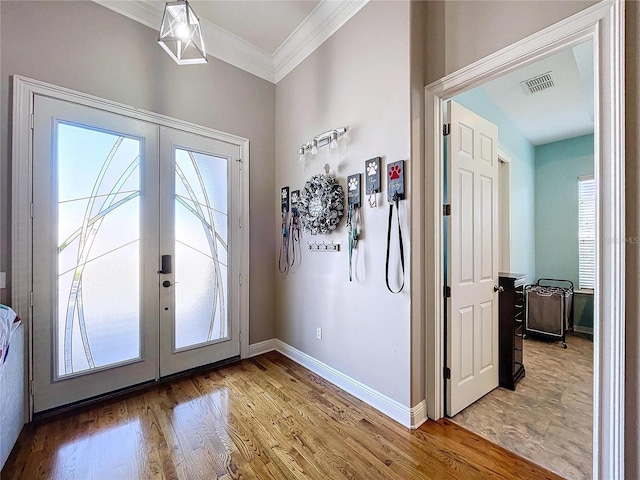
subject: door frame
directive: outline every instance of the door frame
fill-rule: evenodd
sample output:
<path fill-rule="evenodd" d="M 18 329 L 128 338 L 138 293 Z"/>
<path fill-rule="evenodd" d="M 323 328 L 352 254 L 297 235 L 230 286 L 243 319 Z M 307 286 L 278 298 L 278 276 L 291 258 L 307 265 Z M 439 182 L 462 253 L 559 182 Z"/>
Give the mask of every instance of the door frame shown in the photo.
<path fill-rule="evenodd" d="M 504 153 L 501 149 L 498 149 L 499 173 L 499 231 L 500 245 L 499 250 L 500 252 L 499 271 L 504 272 L 511 272 L 511 158 Z"/>
<path fill-rule="evenodd" d="M 625 405 L 624 386 L 625 364 L 625 228 L 624 169 L 625 150 L 624 137 L 624 6 L 621 0 L 605 0 L 581 12 L 480 60 L 425 87 L 425 113 L 426 117 L 424 191 L 433 193 L 425 197 L 425 335 L 424 339 L 426 368 L 425 393 L 428 417 L 435 420 L 444 415 L 443 342 L 444 299 L 443 294 L 444 264 L 442 232 L 443 174 L 443 148 L 442 141 L 443 101 L 565 48 L 593 39 L 596 63 L 595 84 L 595 122 L 594 171 L 598 184 L 598 204 L 597 225 L 599 240 L 597 247 L 595 314 L 597 326 L 594 330 L 593 465 L 593 478 L 624 478 L 624 439 Z M 606 318 L 608 322 L 598 322 L 598 318 Z"/>
<path fill-rule="evenodd" d="M 32 224 L 31 220 L 32 184 L 32 123 L 33 101 L 35 95 L 45 96 L 121 115 L 127 117 L 211 138 L 240 147 L 241 156 L 240 177 L 240 250 L 249 252 L 249 140 L 245 138 L 182 120 L 152 112 L 22 76 L 13 75 L 12 170 L 12 253 L 11 296 L 13 308 L 19 312 L 25 326 L 26 375 L 25 390 L 25 422 L 31 422 L 33 415 L 32 386 L 33 382 L 32 301 Z M 249 255 L 240 255 L 239 304 L 240 340 L 240 357 L 245 358 L 249 356 Z"/>

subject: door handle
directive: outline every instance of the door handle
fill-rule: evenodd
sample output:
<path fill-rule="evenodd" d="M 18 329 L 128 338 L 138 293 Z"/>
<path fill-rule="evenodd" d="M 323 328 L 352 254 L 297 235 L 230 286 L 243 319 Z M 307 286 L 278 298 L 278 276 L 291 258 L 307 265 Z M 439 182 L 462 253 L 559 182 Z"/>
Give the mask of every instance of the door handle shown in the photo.
<path fill-rule="evenodd" d="M 172 274 L 171 255 L 162 255 L 161 258 L 161 269 L 156 273 L 163 274 Z"/>
<path fill-rule="evenodd" d="M 495 293 L 496 292 L 503 292 L 504 290 L 504 288 L 502 286 L 494 285 L 493 289 Z"/>

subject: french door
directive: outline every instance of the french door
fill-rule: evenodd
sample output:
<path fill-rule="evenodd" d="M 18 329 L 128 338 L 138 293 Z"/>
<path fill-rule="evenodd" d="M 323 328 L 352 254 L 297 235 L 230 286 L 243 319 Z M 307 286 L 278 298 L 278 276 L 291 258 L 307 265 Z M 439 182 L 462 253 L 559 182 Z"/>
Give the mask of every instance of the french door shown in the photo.
<path fill-rule="evenodd" d="M 238 292 L 230 278 L 236 276 L 239 263 L 237 212 L 239 185 L 239 146 L 89 107 L 35 95 L 33 129 L 33 374 L 34 412 L 42 411 L 239 355 Z"/>

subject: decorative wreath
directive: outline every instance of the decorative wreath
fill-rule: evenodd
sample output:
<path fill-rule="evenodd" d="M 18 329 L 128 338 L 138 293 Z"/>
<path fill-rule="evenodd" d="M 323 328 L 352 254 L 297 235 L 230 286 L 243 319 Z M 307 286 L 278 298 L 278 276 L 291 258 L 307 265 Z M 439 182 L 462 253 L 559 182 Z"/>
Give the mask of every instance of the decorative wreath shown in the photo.
<path fill-rule="evenodd" d="M 313 234 L 325 234 L 329 233 L 337 227 L 343 215 L 344 207 L 344 192 L 342 187 L 337 181 L 335 176 L 321 173 L 312 176 L 306 183 L 300 194 L 297 205 L 302 226 L 304 231 Z"/>

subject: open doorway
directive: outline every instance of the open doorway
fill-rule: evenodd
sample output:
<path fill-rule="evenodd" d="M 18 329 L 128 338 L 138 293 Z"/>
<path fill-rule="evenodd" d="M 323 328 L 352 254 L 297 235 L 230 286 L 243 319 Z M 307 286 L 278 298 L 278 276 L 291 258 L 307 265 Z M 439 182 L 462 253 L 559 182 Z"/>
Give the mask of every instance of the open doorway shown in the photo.
<path fill-rule="evenodd" d="M 493 338 L 499 348 L 499 386 L 458 412 L 446 411 L 456 423 L 567 478 L 591 479 L 592 459 L 593 362 L 593 277 L 586 278 L 584 270 L 595 271 L 595 256 L 581 248 L 579 183 L 587 176 L 593 178 L 594 152 L 594 96 L 593 41 L 588 41 L 568 48 L 453 97 L 453 101 L 498 127 L 498 181 L 499 283 L 506 291 L 491 296 L 499 300 L 498 329 Z M 557 292 L 572 299 L 572 309 L 545 311 L 544 321 L 553 323 L 554 332 L 567 332 L 565 337 L 539 333 L 530 317 L 526 292 L 534 294 L 534 285 L 541 278 L 561 281 L 542 284 L 559 286 L 540 290 L 543 300 L 552 299 L 546 294 Z M 454 150 L 454 135 L 453 131 L 447 145 Z"/>
<path fill-rule="evenodd" d="M 598 266 L 595 283 L 595 296 L 593 434 L 593 476 L 605 478 L 616 478 L 623 469 L 624 375 L 624 242 L 614 240 L 624 238 L 623 166 L 624 152 L 621 94 L 623 86 L 623 74 L 620 68 L 622 37 L 619 29 L 621 14 L 620 3 L 614 0 L 602 2 L 572 17 L 446 77 L 426 87 L 426 143 L 428 147 L 426 154 L 427 180 L 427 190 L 432 189 L 433 195 L 427 197 L 426 277 L 435 279 L 426 289 L 426 329 L 427 361 L 426 396 L 429 418 L 439 419 L 444 415 L 443 391 L 445 383 L 442 373 L 444 369 L 442 316 L 445 300 L 442 295 L 442 280 L 444 276 L 441 205 L 444 199 L 442 184 L 443 156 L 441 120 L 444 101 L 523 66 L 529 65 L 562 49 L 593 39 L 596 46 L 597 97 L 594 140 L 595 148 L 595 178 L 597 186 L 597 203 L 596 207 L 597 229 L 596 254 Z M 597 318 L 606 318 L 607 322 L 598 322 Z"/>

